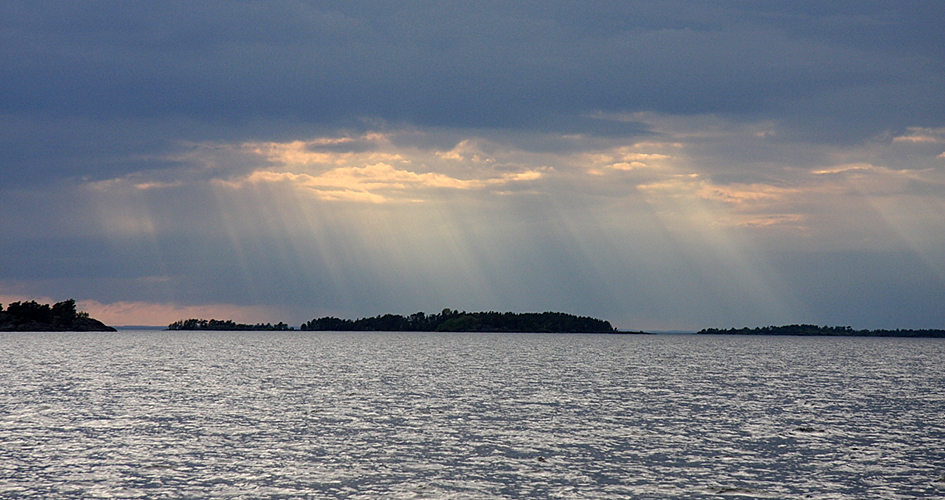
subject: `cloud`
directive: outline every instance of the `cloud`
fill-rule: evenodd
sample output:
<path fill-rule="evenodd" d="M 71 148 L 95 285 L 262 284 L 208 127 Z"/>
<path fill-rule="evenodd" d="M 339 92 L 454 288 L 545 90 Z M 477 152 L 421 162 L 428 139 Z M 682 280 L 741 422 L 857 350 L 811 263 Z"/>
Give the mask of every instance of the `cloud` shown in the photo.
<path fill-rule="evenodd" d="M 892 141 L 897 141 L 911 143 L 929 143 L 940 144 L 945 143 L 945 128 L 909 127 L 907 134 L 894 137 Z"/>
<path fill-rule="evenodd" d="M 466 190 L 487 187 L 497 187 L 508 183 L 535 180 L 542 176 L 541 171 L 533 171 L 503 174 L 502 177 L 482 180 L 466 180 L 458 179 L 434 172 L 420 174 L 406 170 L 399 170 L 386 163 L 379 163 L 360 167 L 341 167 L 330 170 L 317 176 L 284 172 L 257 171 L 247 177 L 241 182 L 229 182 L 224 185 L 239 187 L 243 182 L 254 183 L 267 183 L 286 182 L 298 187 L 303 187 L 313 191 L 324 201 L 365 201 L 376 203 L 391 201 L 391 196 L 407 194 L 409 201 L 423 201 L 414 197 L 420 190 L 438 188 L 456 190 Z"/>
<path fill-rule="evenodd" d="M 857 112 L 846 108 L 815 111 L 821 97 L 868 87 L 876 99 L 927 97 L 933 83 L 941 83 L 941 62 L 928 50 L 903 53 L 909 39 L 917 49 L 937 47 L 935 31 L 915 29 L 927 25 L 913 16 L 917 4 L 907 3 L 875 10 L 860 3 L 842 2 L 830 13 L 801 12 L 783 4 L 760 2 L 751 6 L 723 2 L 695 9 L 690 3 L 589 8 L 565 1 L 534 8 L 522 4 L 437 7 L 411 1 L 391 8 L 367 1 L 333 5 L 277 1 L 264 4 L 245 2 L 154 6 L 130 12 L 109 1 L 88 10 L 61 4 L 55 10 L 23 2 L 9 2 L 4 11 L 7 53 L 3 63 L 5 108 L 19 113 L 50 112 L 55 115 L 109 117 L 163 117 L 178 114 L 200 120 L 234 119 L 241 120 L 291 116 L 307 122 L 337 123 L 368 116 L 429 126 L 538 128 L 557 123 L 567 131 L 589 111 L 643 111 L 674 114 L 720 113 L 731 116 L 762 113 L 788 113 L 800 103 L 808 117 Z M 910 117 L 932 118 L 936 110 L 913 106 L 884 120 Z"/>
<path fill-rule="evenodd" d="M 381 203 L 395 200 L 420 201 L 430 195 L 422 191 L 439 190 L 499 189 L 508 184 L 534 181 L 542 177 L 542 167 L 520 168 L 507 164 L 496 164 L 496 159 L 466 139 L 447 151 L 418 149 L 414 147 L 397 147 L 392 143 L 388 134 L 369 132 L 357 137 L 317 137 L 309 140 L 284 143 L 246 143 L 237 148 L 245 154 L 261 156 L 276 170 L 260 168 L 241 178 L 220 181 L 220 185 L 238 188 L 247 183 L 289 183 L 295 187 L 308 189 L 324 201 L 358 201 Z M 464 164 L 459 168 L 472 178 L 463 179 L 446 173 L 455 170 L 455 162 Z M 343 146 L 355 143 L 362 144 L 355 151 Z M 468 168 L 469 163 L 488 167 L 473 170 Z M 423 173 L 410 170 L 417 167 L 429 170 Z"/>
<path fill-rule="evenodd" d="M 918 305 L 942 294 L 945 113 L 942 2 L 914 1 L 880 4 L 843 0 L 821 5 L 803 2 L 535 2 L 463 3 L 328 1 L 160 2 L 129 10 L 123 2 L 11 2 L 0 5 L 0 232 L 0 286 L 18 296 L 69 295 L 120 311 L 210 307 L 235 313 L 256 306 L 306 320 L 319 311 L 350 315 L 442 308 L 559 309 L 661 325 L 732 326 L 787 321 L 850 322 L 859 314 L 873 325 L 903 326 L 895 318 L 940 325 L 941 312 L 901 316 L 893 307 L 864 311 L 854 300 L 904 305 L 892 291 L 910 289 L 894 272 L 857 282 L 848 274 L 860 264 L 904 263 L 903 274 L 922 286 L 907 297 Z M 845 286 L 871 287 L 878 292 L 845 302 Z M 827 309 L 805 294 L 818 287 Z"/>
<path fill-rule="evenodd" d="M 781 201 L 799 191 L 793 188 L 786 188 L 760 184 L 748 184 L 738 185 L 730 184 L 724 185 L 704 186 L 700 191 L 700 196 L 710 199 L 714 199 L 737 207 L 766 204 Z"/>

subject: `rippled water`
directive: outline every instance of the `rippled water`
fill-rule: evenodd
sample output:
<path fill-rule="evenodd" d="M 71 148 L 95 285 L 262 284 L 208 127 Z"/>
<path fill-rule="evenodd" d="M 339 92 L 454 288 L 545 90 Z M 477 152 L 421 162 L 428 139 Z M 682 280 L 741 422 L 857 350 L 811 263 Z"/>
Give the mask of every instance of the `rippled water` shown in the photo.
<path fill-rule="evenodd" d="M 945 497 L 945 342 L 939 339 L 460 334 L 396 334 L 288 332 L 232 333 L 125 331 L 117 333 L 0 333 L 0 498 L 734 498 L 912 498 Z"/>

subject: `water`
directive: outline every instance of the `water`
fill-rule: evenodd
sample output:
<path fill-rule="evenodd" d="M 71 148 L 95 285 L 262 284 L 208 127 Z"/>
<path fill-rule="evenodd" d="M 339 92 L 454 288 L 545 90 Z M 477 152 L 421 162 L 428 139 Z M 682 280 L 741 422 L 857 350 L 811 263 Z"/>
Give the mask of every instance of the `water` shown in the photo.
<path fill-rule="evenodd" d="M 262 498 L 777 498 L 884 499 L 945 497 L 945 343 L 940 339 L 559 335 L 246 332 L 233 333 L 126 331 L 115 333 L 0 333 L 0 498 Z"/>

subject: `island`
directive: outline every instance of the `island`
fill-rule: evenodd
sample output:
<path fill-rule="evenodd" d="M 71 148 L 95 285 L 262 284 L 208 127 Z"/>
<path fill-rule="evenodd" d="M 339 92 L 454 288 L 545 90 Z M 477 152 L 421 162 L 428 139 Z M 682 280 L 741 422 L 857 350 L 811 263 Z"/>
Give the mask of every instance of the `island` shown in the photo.
<path fill-rule="evenodd" d="M 89 313 L 76 310 L 75 300 L 70 299 L 53 305 L 45 304 L 40 304 L 35 301 L 15 302 L 8 305 L 5 311 L 0 303 L 0 331 L 116 331 L 116 329 L 108 326 L 97 320 L 89 317 Z"/>
<path fill-rule="evenodd" d="M 618 333 L 609 321 L 557 312 L 530 313 L 496 312 L 465 312 L 447 308 L 436 314 L 415 313 L 409 316 L 405 316 L 390 314 L 354 320 L 326 317 L 314 319 L 301 325 L 301 330 L 314 331 L 376 331 L 501 332 L 544 333 Z"/>
<path fill-rule="evenodd" d="M 280 322 L 275 325 L 268 323 L 247 324 L 237 323 L 231 320 L 201 319 L 188 319 L 178 321 L 168 325 L 168 330 L 204 330 L 227 331 L 289 331 L 295 329 L 282 322 Z"/>
<path fill-rule="evenodd" d="M 757 328 L 723 329 L 709 328 L 701 330 L 697 334 L 757 335 L 811 336 L 888 337 L 945 338 L 945 330 L 933 329 L 904 329 L 888 330 L 884 329 L 870 330 L 855 330 L 848 326 L 823 326 L 804 324 L 795 324 L 794 325 L 755 327 Z"/>
<path fill-rule="evenodd" d="M 316 318 L 301 325 L 300 330 L 307 331 L 382 331 L 405 332 L 498 332 L 549 333 L 620 333 L 608 321 L 558 312 L 531 313 L 467 312 L 447 308 L 436 314 L 415 313 L 408 316 L 388 314 L 354 320 L 331 317 Z M 295 330 L 281 322 L 275 325 L 261 323 L 253 325 L 236 323 L 229 320 L 188 319 L 175 322 L 168 326 L 168 330 L 197 330 L 262 331 Z"/>

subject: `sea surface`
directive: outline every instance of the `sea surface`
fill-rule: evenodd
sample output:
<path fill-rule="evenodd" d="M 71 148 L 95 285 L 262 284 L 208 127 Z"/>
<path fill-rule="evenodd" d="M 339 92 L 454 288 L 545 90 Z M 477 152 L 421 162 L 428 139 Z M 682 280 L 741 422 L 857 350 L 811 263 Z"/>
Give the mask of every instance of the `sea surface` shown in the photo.
<path fill-rule="evenodd" d="M 46 498 L 241 499 L 749 498 L 844 499 L 945 498 L 945 341 L 941 339 L 752 337 L 735 336 L 123 331 L 115 333 L 0 333 L 0 499 Z"/>

